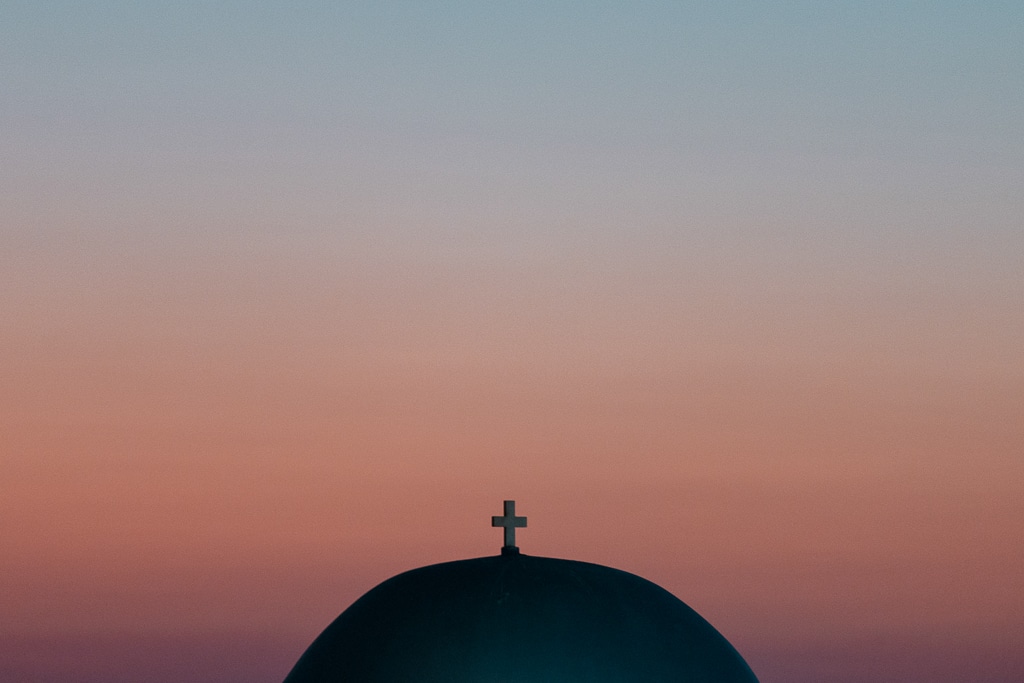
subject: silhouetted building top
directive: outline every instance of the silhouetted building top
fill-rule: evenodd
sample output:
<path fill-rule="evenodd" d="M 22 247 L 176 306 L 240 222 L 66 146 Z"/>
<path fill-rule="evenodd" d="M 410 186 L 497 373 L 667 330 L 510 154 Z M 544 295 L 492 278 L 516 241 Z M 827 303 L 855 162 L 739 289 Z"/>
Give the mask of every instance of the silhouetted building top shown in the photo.
<path fill-rule="evenodd" d="M 514 546 L 514 530 L 501 555 L 437 564 L 403 573 L 375 587 L 342 613 L 307 649 L 284 683 L 526 683 L 544 681 L 567 683 L 642 682 L 757 683 L 754 674 L 729 642 L 702 617 L 667 591 L 638 576 L 600 565 L 520 554 Z M 511 527 L 498 521 L 515 517 L 513 508 L 494 520 L 494 526 Z M 525 518 L 518 519 L 512 528 L 525 526 Z"/>

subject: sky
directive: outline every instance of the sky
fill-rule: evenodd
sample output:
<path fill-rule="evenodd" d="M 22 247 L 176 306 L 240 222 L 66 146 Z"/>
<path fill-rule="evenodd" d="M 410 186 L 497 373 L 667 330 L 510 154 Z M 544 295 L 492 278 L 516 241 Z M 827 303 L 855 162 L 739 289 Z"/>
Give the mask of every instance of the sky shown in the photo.
<path fill-rule="evenodd" d="M 502 535 L 488 523 L 510 497 L 530 522 L 517 536 L 522 552 L 608 564 L 654 580 L 701 613 L 738 648 L 763 683 L 1008 683 L 1024 679 L 1024 64 L 1024 7 L 1018 2 L 265 2 L 54 2 L 0 2 L 0 679 L 42 683 L 270 683 L 282 680 L 307 645 L 344 607 L 385 578 L 421 565 L 497 553 Z"/>

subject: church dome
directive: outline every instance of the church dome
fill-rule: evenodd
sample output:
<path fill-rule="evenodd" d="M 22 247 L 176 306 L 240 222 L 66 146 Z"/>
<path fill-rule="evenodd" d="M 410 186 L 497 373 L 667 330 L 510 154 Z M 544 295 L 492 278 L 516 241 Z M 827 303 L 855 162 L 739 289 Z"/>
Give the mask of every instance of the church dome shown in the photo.
<path fill-rule="evenodd" d="M 512 547 L 501 555 L 437 564 L 403 573 L 382 583 L 351 605 L 316 639 L 296 664 L 284 683 L 527 683 L 532 682 L 757 683 L 745 661 L 721 634 L 686 604 L 655 584 L 633 574 L 590 563 L 524 555 Z"/>

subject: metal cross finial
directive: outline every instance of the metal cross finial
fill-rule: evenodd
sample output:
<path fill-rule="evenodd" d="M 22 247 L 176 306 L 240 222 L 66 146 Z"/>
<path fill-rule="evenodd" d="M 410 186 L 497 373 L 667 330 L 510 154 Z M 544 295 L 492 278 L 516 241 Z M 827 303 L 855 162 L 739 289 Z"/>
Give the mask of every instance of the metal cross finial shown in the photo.
<path fill-rule="evenodd" d="M 515 528 L 524 528 L 528 525 L 526 516 L 519 517 L 515 516 L 515 501 L 507 499 L 504 503 L 504 516 L 492 516 L 492 527 L 504 527 L 504 545 L 502 549 L 502 554 L 513 554 L 519 552 L 515 544 Z"/>

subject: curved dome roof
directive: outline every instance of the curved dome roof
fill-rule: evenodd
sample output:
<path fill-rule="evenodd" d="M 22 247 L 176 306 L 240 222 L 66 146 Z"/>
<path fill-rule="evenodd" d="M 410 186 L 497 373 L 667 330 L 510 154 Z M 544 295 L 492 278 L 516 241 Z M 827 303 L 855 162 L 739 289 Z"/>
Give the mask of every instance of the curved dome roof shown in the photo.
<path fill-rule="evenodd" d="M 510 553 L 504 555 L 437 564 L 403 573 L 375 587 L 346 610 L 309 646 L 284 683 L 471 683 L 548 681 L 565 683 L 644 682 L 757 683 L 752 671 L 728 641 L 696 612 L 665 590 L 638 576 L 596 564 Z"/>

